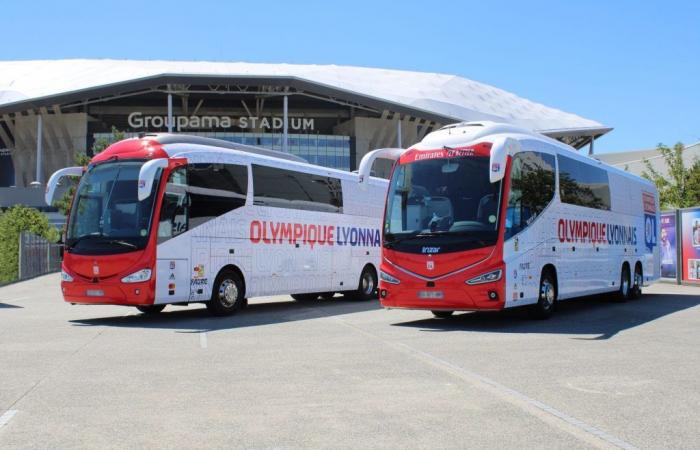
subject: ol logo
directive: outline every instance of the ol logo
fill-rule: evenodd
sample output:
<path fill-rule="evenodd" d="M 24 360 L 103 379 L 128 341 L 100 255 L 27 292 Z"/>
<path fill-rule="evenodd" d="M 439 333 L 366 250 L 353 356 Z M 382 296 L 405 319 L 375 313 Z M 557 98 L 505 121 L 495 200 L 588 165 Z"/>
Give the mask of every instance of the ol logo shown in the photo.
<path fill-rule="evenodd" d="M 656 216 L 651 214 L 645 214 L 645 224 L 644 228 L 645 232 L 645 244 L 650 253 L 657 244 L 656 223 Z"/>

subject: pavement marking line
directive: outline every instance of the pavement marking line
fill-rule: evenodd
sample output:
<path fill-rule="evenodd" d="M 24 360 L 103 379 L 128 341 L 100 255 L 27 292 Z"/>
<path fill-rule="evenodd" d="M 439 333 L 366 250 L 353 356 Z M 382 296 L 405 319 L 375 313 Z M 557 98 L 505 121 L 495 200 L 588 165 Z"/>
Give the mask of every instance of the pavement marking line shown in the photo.
<path fill-rule="evenodd" d="M 496 381 L 454 364 L 446 360 L 400 342 L 393 342 L 371 332 L 365 330 L 338 317 L 324 315 L 364 335 L 380 342 L 387 346 L 455 376 L 473 385 L 489 392 L 517 407 L 529 413 L 542 421 L 587 443 L 598 448 L 619 448 L 627 450 L 639 450 L 635 446 L 585 422 Z"/>
<path fill-rule="evenodd" d="M 206 349 L 208 345 L 207 340 L 207 333 L 205 332 L 200 332 L 199 334 L 200 342 L 200 346 L 202 349 Z"/>
<path fill-rule="evenodd" d="M 0 416 L 0 428 L 1 428 L 8 423 L 15 416 L 18 411 L 19 410 L 9 410 Z"/>

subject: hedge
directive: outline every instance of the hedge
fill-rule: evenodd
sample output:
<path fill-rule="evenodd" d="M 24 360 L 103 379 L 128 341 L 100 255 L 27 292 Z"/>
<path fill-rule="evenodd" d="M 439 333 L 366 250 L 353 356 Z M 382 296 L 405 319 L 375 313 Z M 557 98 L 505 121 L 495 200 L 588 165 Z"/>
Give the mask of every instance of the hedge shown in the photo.
<path fill-rule="evenodd" d="M 47 217 L 42 213 L 36 209 L 18 205 L 10 208 L 0 215 L 0 283 L 12 282 L 18 278 L 19 250 L 19 236 L 22 231 L 27 231 L 40 236 L 52 242 L 58 241 L 59 237 L 59 232 L 49 222 Z"/>

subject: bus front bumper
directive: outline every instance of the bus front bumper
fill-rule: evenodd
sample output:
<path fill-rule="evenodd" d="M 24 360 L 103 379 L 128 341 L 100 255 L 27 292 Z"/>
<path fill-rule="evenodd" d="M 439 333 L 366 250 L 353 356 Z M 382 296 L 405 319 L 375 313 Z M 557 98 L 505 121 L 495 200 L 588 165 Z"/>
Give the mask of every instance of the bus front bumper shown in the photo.
<path fill-rule="evenodd" d="M 399 284 L 393 284 L 380 280 L 379 287 L 379 296 L 382 307 L 387 308 L 433 310 L 467 311 L 482 310 L 502 310 L 505 305 L 505 285 L 503 280 L 474 285 L 467 285 L 464 281 L 464 277 L 452 277 L 431 282 L 414 278 L 409 278 L 404 275 Z"/>
<path fill-rule="evenodd" d="M 144 305 L 150 305 L 154 303 L 153 288 L 150 281 L 135 283 L 122 283 L 121 281 L 113 282 L 102 281 L 95 283 L 75 280 L 71 282 L 62 281 L 61 284 L 62 293 L 65 301 L 72 304 L 94 304 L 135 306 Z"/>

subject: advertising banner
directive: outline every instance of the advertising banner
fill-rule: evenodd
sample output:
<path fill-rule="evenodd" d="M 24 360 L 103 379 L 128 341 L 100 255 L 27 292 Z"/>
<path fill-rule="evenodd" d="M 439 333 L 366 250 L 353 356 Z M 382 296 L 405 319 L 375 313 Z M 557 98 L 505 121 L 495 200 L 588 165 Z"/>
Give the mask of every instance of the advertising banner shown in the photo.
<path fill-rule="evenodd" d="M 700 283 L 700 209 L 694 209 L 681 211 L 682 256 L 681 258 L 682 272 L 682 282 Z"/>
<path fill-rule="evenodd" d="M 675 279 L 677 278 L 677 252 L 676 229 L 676 212 L 670 212 L 668 213 L 662 213 L 660 217 L 661 226 L 660 235 L 661 265 L 661 277 Z"/>

